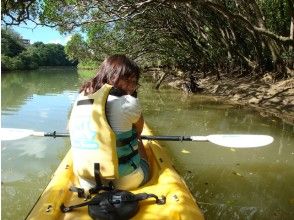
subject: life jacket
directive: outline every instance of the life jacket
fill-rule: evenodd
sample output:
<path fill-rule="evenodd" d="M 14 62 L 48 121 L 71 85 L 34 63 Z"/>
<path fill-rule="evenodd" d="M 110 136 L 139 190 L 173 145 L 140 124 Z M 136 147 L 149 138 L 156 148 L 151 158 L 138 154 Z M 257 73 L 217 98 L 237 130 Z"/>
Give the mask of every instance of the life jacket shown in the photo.
<path fill-rule="evenodd" d="M 127 175 L 139 166 L 140 158 L 137 148 L 137 133 L 133 130 L 116 135 L 107 121 L 105 110 L 108 96 L 113 92 L 114 95 L 118 96 L 116 89 L 110 85 L 104 84 L 99 90 L 92 94 L 86 96 L 80 94 L 75 103 L 70 117 L 69 128 L 74 163 L 73 168 L 76 175 L 83 178 L 83 179 L 94 180 L 94 176 L 93 164 L 98 163 L 100 164 L 100 174 L 103 179 L 111 180 L 112 179 L 118 179 L 120 176 Z"/>

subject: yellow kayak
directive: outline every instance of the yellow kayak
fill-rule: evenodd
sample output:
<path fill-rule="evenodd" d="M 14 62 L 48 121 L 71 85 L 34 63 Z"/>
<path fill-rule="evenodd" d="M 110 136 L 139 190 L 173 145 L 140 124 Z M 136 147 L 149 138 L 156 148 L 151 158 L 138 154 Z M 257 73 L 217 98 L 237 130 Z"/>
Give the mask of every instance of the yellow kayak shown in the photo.
<path fill-rule="evenodd" d="M 131 219 L 138 220 L 142 220 L 146 219 L 151 220 L 164 220 L 168 219 L 175 220 L 199 220 L 204 219 L 203 215 L 196 202 L 186 185 L 184 181 L 175 170 L 165 149 L 159 145 L 157 141 L 144 141 L 144 145 L 152 168 L 152 178 L 147 184 L 131 192 L 135 194 L 142 193 L 151 193 L 160 196 L 166 196 L 166 203 L 162 205 L 155 204 L 152 199 L 139 202 L 139 212 Z M 85 202 L 83 198 L 78 198 L 77 194 L 70 191 L 69 187 L 78 185 L 77 180 L 73 173 L 71 151 L 69 151 L 57 169 L 48 185 L 31 211 L 26 219 L 33 220 L 45 220 L 60 219 L 64 220 L 68 219 L 85 220 L 91 220 L 91 218 L 88 214 L 88 206 L 76 209 L 70 212 L 63 213 L 60 208 L 62 204 L 69 206 Z M 143 133 L 145 135 L 152 135 L 151 131 L 145 125 Z"/>

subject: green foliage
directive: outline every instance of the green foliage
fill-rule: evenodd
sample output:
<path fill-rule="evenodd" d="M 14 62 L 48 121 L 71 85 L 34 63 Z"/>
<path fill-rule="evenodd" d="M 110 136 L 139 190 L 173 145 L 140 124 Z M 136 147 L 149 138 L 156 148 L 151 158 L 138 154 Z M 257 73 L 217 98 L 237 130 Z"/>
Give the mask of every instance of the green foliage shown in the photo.
<path fill-rule="evenodd" d="M 85 81 L 89 79 L 94 77 L 96 74 L 96 68 L 94 71 L 93 69 L 89 70 L 84 69 L 80 69 L 79 68 L 78 73 L 80 80 Z"/>
<path fill-rule="evenodd" d="M 42 2 L 42 0 L 32 0 L 20 1 L 5 0 L 1 1 L 1 22 L 6 25 L 18 25 L 22 23 L 25 23 L 28 19 L 32 20 L 36 19 L 40 11 L 39 8 L 40 2 Z"/>
<path fill-rule="evenodd" d="M 7 71 L 11 69 L 13 65 L 13 62 L 11 57 L 1 54 L 1 70 L 3 71 Z"/>
<path fill-rule="evenodd" d="M 262 72 L 277 69 L 277 65 L 288 65 L 288 68 L 293 68 L 287 58 L 292 51 L 294 40 L 289 38 L 290 20 L 294 13 L 294 4 L 292 0 L 237 0 L 183 1 L 161 1 L 153 0 L 147 1 L 143 0 L 99 1 L 92 0 L 86 1 L 68 0 L 62 1 L 44 0 L 39 2 L 39 20 L 44 24 L 57 26 L 61 32 L 69 32 L 77 28 L 82 31 L 84 35 L 75 34 L 65 47 L 66 54 L 70 60 L 79 62 L 80 67 L 92 68 L 107 56 L 116 53 L 125 53 L 145 67 L 151 65 L 176 67 L 181 69 L 185 72 L 193 72 L 207 71 L 212 72 L 227 71 L 227 69 L 241 69 L 250 72 L 262 73 Z M 46 48 L 42 54 L 33 51 L 32 54 L 38 54 L 39 62 L 49 64 L 57 61 L 44 59 L 52 49 Z"/>
<path fill-rule="evenodd" d="M 72 62 L 67 59 L 64 50 L 64 46 L 57 44 L 46 44 L 39 42 L 33 44 L 26 47 L 22 46 L 22 39 L 20 35 L 11 30 L 7 31 L 2 29 L 1 53 L 1 71 L 18 70 L 25 70 L 36 69 L 40 66 L 72 66 L 77 64 L 77 62 Z"/>
<path fill-rule="evenodd" d="M 98 64 L 99 66 L 100 62 L 93 60 L 85 60 L 83 59 L 80 63 L 79 61 L 78 68 L 81 69 L 88 69 L 92 70 L 94 69 L 98 69 Z"/>
<path fill-rule="evenodd" d="M 65 47 L 65 52 L 69 59 L 73 61 L 75 61 L 80 60 L 80 61 L 84 60 L 89 59 L 90 54 L 87 43 L 85 42 L 80 34 L 74 34 L 71 38 L 67 43 Z"/>
<path fill-rule="evenodd" d="M 272 0 L 268 0 L 266 1 L 260 1 L 261 8 L 263 11 L 264 16 L 267 18 L 266 21 L 268 27 L 272 30 L 282 35 L 286 36 L 289 34 L 290 20 L 291 20 L 290 13 L 289 2 L 285 0 L 283 1 Z"/>
<path fill-rule="evenodd" d="M 36 69 L 38 68 L 38 64 L 37 63 L 33 61 L 32 57 L 24 53 L 21 53 L 19 56 L 11 57 L 3 55 L 1 57 L 1 69 L 2 71 L 17 70 L 23 70 Z"/>
<path fill-rule="evenodd" d="M 124 37 L 125 32 L 118 26 L 122 25 L 119 23 L 115 23 L 108 24 L 105 23 L 101 24 L 92 24 L 87 26 L 86 31 L 87 35 L 86 40 L 79 34 L 74 34 L 69 42 L 68 41 L 65 47 L 65 51 L 67 55 L 70 60 L 79 60 L 79 68 L 89 68 L 87 69 L 97 68 L 98 63 L 105 59 L 109 55 L 117 53 L 127 53 L 126 44 L 127 46 L 125 35 Z"/>
<path fill-rule="evenodd" d="M 13 57 L 21 53 L 25 48 L 22 42 L 22 39 L 20 35 L 15 32 L 11 29 L 7 29 L 1 28 L 1 54 L 3 54 L 10 57 Z"/>
<path fill-rule="evenodd" d="M 28 48 L 28 53 L 33 55 L 40 66 L 69 66 L 74 65 L 74 62 L 70 62 L 66 57 L 64 50 L 64 46 L 63 46 L 59 44 L 44 44 L 40 42 L 36 42 L 32 46 Z"/>
<path fill-rule="evenodd" d="M 39 10 L 39 6 L 42 1 L 42 0 L 25 0 L 20 1 L 5 0 L 1 1 L 1 22 L 6 25 L 18 25 L 27 21 L 25 20 L 32 20 L 36 19 L 40 11 Z"/>
<path fill-rule="evenodd" d="M 293 65 L 294 63 L 294 54 L 293 50 L 289 50 L 291 51 L 284 52 L 281 57 L 285 62 L 285 63 L 289 63 L 287 64 Z"/>

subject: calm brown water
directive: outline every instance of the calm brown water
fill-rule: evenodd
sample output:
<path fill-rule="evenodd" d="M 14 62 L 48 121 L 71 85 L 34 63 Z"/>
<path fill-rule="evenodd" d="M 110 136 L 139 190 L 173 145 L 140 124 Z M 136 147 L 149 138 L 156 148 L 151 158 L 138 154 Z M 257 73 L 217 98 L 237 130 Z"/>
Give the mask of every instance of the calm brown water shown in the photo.
<path fill-rule="evenodd" d="M 274 143 L 266 147 L 251 149 L 233 149 L 220 147 L 209 143 L 189 142 L 162 142 L 169 150 L 171 158 L 179 172 L 185 179 L 204 213 L 206 219 L 294 219 L 294 127 L 275 118 L 264 118 L 254 111 L 249 109 L 240 108 L 216 102 L 213 98 L 195 95 L 187 96 L 176 90 L 168 88 L 163 88 L 156 92 L 146 78 L 141 80 L 143 85 L 139 94 L 144 111 L 145 120 L 157 135 L 198 135 L 239 133 L 268 134 L 275 138 Z M 30 72 L 18 72 L 2 75 L 1 94 L 1 102 L 2 106 L 1 119 L 2 127 L 23 128 L 44 131 L 54 131 L 65 132 L 70 110 L 80 84 L 89 73 L 66 69 L 62 70 L 42 70 Z M 24 219 L 42 191 L 49 182 L 50 178 L 70 146 L 68 138 L 45 138 L 29 137 L 21 140 L 1 142 L 1 215 L 2 219 Z"/>

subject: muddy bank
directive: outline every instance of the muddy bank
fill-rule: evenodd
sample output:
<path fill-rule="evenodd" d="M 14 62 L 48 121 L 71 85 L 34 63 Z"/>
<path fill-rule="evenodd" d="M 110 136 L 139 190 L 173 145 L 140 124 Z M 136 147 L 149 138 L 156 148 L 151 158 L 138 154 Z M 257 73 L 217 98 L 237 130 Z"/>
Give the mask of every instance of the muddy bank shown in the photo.
<path fill-rule="evenodd" d="M 204 89 L 203 93 L 212 94 L 217 96 L 222 100 L 231 102 L 235 104 L 250 106 L 258 110 L 264 115 L 270 115 L 281 118 L 287 123 L 294 124 L 294 78 L 291 79 L 275 82 L 269 76 L 265 76 L 265 77 L 259 80 L 252 80 L 244 78 L 239 78 L 230 79 L 222 78 L 221 80 L 217 80 L 210 78 L 201 79 L 198 83 L 200 87 Z"/>
<path fill-rule="evenodd" d="M 294 124 L 294 78 L 275 82 L 272 78 L 270 74 L 266 74 L 262 79 L 254 80 L 245 77 L 239 78 L 229 78 L 222 75 L 220 80 L 217 80 L 215 76 L 198 79 L 196 93 L 198 93 L 216 96 L 219 100 L 239 105 L 250 106 L 256 109 L 263 115 L 274 116 L 282 119 L 287 123 Z M 189 86 L 190 82 L 186 80 L 180 79 L 174 76 L 168 76 L 163 82 L 163 84 L 167 84 L 173 87 L 189 92 L 189 88 L 187 90 L 187 84 Z"/>

